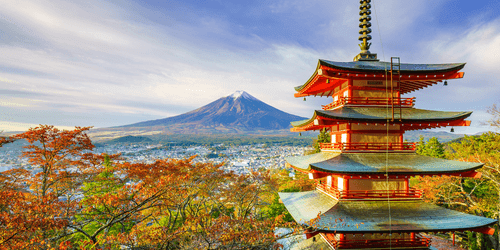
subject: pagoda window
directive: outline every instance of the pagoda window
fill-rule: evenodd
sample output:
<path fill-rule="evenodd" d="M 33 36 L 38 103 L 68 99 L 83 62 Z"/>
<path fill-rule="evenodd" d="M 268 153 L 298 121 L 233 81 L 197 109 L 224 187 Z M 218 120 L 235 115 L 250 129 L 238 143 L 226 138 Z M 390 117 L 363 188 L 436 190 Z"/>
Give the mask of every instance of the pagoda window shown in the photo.
<path fill-rule="evenodd" d="M 344 143 L 348 143 L 348 138 L 347 140 L 348 136 L 347 134 L 341 134 L 341 142 Z"/>
<path fill-rule="evenodd" d="M 337 143 L 337 135 L 336 134 L 332 134 L 331 137 L 331 143 Z"/>
<path fill-rule="evenodd" d="M 326 183 L 328 187 L 332 187 L 333 183 L 332 182 L 332 176 L 330 175 L 331 176 L 327 176 L 326 181 Z"/>
<path fill-rule="evenodd" d="M 337 185 L 339 190 L 343 190 L 344 188 L 344 178 L 340 177 L 338 177 L 338 185 Z"/>
<path fill-rule="evenodd" d="M 348 91 L 344 91 L 343 96 L 344 97 L 348 97 L 349 96 L 349 92 Z"/>

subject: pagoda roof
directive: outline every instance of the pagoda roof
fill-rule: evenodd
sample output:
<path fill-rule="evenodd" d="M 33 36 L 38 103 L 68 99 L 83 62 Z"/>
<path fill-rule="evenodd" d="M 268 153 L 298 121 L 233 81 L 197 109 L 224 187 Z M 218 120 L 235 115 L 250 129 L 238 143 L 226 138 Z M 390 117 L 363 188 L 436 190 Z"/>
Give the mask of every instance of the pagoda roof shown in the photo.
<path fill-rule="evenodd" d="M 392 113 L 390 112 L 390 108 L 382 107 L 350 107 L 344 106 L 334 110 L 315 110 L 312 118 L 295 122 L 291 122 L 291 125 L 295 128 L 313 124 L 314 120 L 319 117 L 339 121 L 364 121 L 386 123 L 388 119 L 392 119 Z M 439 111 L 410 108 L 406 107 L 401 109 L 401 114 L 399 114 L 399 108 L 395 109 L 394 118 L 399 120 L 401 118 L 402 122 L 413 122 L 417 123 L 421 122 L 435 122 L 452 121 L 464 119 L 470 116 L 473 112 L 461 112 Z"/>
<path fill-rule="evenodd" d="M 358 80 L 387 80 L 387 76 L 386 72 L 390 71 L 390 62 L 370 61 L 338 62 L 319 59 L 316 70 L 310 78 L 302 85 L 295 87 L 296 92 L 295 97 L 310 96 L 310 95 L 319 96 L 331 96 L 334 92 L 331 86 L 335 86 L 344 82 L 349 79 Z M 401 94 L 403 94 L 427 87 L 447 79 L 463 78 L 464 72 L 457 72 L 465 67 L 465 63 L 427 64 L 416 64 L 400 63 L 401 85 Z M 324 86 L 325 78 L 329 78 L 332 82 Z"/>
<path fill-rule="evenodd" d="M 317 230 L 325 232 L 348 233 L 374 233 L 452 231 L 467 230 L 481 228 L 495 224 L 497 220 L 464 213 L 444 208 L 418 200 L 406 201 L 338 201 L 319 191 L 309 191 L 294 193 L 279 193 L 280 198 L 294 219 L 300 224 L 313 227 Z"/>
<path fill-rule="evenodd" d="M 387 154 L 385 153 L 337 153 L 327 151 L 309 155 L 289 157 L 285 158 L 286 162 L 301 172 L 318 172 L 349 175 L 370 174 L 385 174 L 385 173 L 401 175 L 412 175 L 421 174 L 434 175 L 467 172 L 475 170 L 482 167 L 484 163 L 477 163 L 456 161 L 437 158 L 410 153 Z"/>
<path fill-rule="evenodd" d="M 347 70 L 367 72 L 383 72 L 391 70 L 391 62 L 375 61 L 364 61 L 342 62 L 337 62 L 328 60 L 324 60 L 320 59 L 318 64 L 333 68 L 343 70 Z M 401 73 L 427 73 L 455 71 L 462 69 L 465 65 L 465 63 L 457 63 L 435 64 L 420 64 L 400 63 L 400 69 Z"/>

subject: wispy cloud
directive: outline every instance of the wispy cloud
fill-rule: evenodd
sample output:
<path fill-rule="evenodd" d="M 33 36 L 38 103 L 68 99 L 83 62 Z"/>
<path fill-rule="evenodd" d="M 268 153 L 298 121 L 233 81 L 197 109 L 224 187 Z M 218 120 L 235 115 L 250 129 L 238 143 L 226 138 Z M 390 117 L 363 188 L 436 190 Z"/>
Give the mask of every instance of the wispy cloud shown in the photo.
<path fill-rule="evenodd" d="M 0 86 L 0 112 L 7 115 L 0 120 L 30 124 L 44 123 L 52 119 L 54 124 L 107 126 L 120 125 L 179 114 L 201 106 L 237 90 L 244 90 L 275 107 L 302 116 L 310 116 L 313 110 L 330 101 L 325 98 L 308 98 L 307 103 L 293 97 L 293 87 L 303 84 L 313 72 L 319 58 L 349 62 L 359 50 L 357 38 L 358 5 L 342 1 L 258 1 L 240 4 L 229 3 L 214 7 L 206 3 L 176 2 L 166 3 L 160 8 L 150 8 L 131 1 L 38 1 L 30 0 L 14 1 L 0 0 L 0 35 Z M 386 56 L 401 55 L 403 59 L 431 62 L 450 61 L 468 61 L 466 79 L 471 75 L 483 82 L 494 80 L 492 74 L 498 64 L 498 21 L 489 21 L 470 28 L 457 39 L 455 31 L 446 32 L 432 26 L 434 18 L 449 0 L 399 1 L 374 1 Z M 458 101 L 457 109 L 466 109 L 472 104 L 458 97 L 466 93 L 476 93 L 490 97 L 473 106 L 484 107 L 497 93 L 494 84 L 473 84 L 464 80 L 448 90 L 433 89 L 438 93 L 447 93 L 450 101 Z M 382 59 L 382 48 L 373 14 L 373 49 Z M 430 99 L 419 96 L 419 102 Z M 435 110 L 443 105 L 436 103 Z M 424 92 L 432 97 L 434 93 Z"/>

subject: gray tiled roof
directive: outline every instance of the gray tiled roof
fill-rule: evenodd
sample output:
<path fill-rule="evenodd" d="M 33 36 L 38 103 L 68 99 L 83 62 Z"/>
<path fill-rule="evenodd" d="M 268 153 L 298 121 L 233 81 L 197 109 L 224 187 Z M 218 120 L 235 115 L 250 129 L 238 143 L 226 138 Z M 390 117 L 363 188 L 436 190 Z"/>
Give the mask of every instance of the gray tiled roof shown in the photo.
<path fill-rule="evenodd" d="M 342 62 L 338 62 L 320 59 L 318 64 L 334 68 L 349 70 L 361 71 L 372 72 L 390 70 L 391 67 L 390 62 L 376 61 L 362 61 Z M 401 72 L 413 72 L 417 73 L 434 72 L 443 72 L 454 71 L 462 69 L 465 65 L 465 63 L 459 63 L 437 64 L 419 64 L 401 63 L 400 68 Z"/>
<path fill-rule="evenodd" d="M 376 153 L 344 153 L 320 152 L 320 153 L 304 156 L 297 156 L 284 158 L 288 163 L 296 168 L 307 171 L 314 170 L 318 170 L 324 172 L 342 174 L 379 174 L 389 172 L 389 174 L 437 174 L 456 173 L 469 171 L 477 169 L 483 166 L 483 163 L 476 163 L 448 160 L 419 155 L 415 153 L 400 153 L 396 154 Z"/>
<path fill-rule="evenodd" d="M 483 227 L 496 223 L 496 220 L 467 214 L 419 201 L 374 201 L 343 201 L 339 202 L 318 191 L 308 191 L 310 192 L 290 193 L 279 193 L 281 199 L 290 213 L 298 223 L 305 225 L 312 225 L 316 230 L 343 233 L 363 233 L 408 232 L 419 232 L 464 230 Z M 310 221 L 314 219 L 318 219 L 313 223 Z"/>
<path fill-rule="evenodd" d="M 339 120 L 352 121 L 364 121 L 385 123 L 387 120 L 392 118 L 392 113 L 390 108 L 372 107 L 347 107 L 346 106 L 333 110 L 315 110 L 313 115 L 310 119 L 293 122 L 290 123 L 295 127 L 300 127 L 313 122 L 316 118 L 318 116 Z M 410 108 L 401 108 L 402 114 L 399 114 L 399 109 L 395 109 L 395 119 L 402 119 L 403 122 L 412 122 L 419 123 L 451 121 L 468 118 L 473 112 L 459 112 L 439 111 Z"/>
<path fill-rule="evenodd" d="M 342 62 L 338 62 L 319 59 L 317 66 L 318 70 L 321 66 L 325 66 L 342 70 L 371 73 L 378 72 L 383 72 L 390 70 L 390 62 L 374 61 L 364 61 Z M 457 71 L 461 69 L 465 66 L 465 63 L 432 64 L 413 64 L 401 63 L 401 73 L 429 73 L 446 72 Z M 315 74 L 313 74 L 309 80 L 302 85 L 295 87 L 295 91 L 299 91 L 306 87 L 310 81 L 314 78 Z"/>

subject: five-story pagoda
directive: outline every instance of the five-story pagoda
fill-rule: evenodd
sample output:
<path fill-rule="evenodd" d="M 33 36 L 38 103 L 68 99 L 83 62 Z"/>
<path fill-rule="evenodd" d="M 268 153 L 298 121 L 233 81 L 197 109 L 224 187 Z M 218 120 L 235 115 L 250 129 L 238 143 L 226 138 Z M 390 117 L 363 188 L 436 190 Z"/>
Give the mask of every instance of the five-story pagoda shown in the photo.
<path fill-rule="evenodd" d="M 287 158 L 287 165 L 307 174 L 317 181 L 317 190 L 297 193 L 280 193 L 280 198 L 296 221 L 308 228 L 307 241 L 299 243 L 300 247 L 343 249 L 432 249 L 430 241 L 419 233 L 434 232 L 475 231 L 490 234 L 494 231 L 490 226 L 497 220 L 466 214 L 422 202 L 422 192 L 409 186 L 409 177 L 417 176 L 449 175 L 479 179 L 481 173 L 475 172 L 484 164 L 444 160 L 415 154 L 415 143 L 404 142 L 403 137 L 405 131 L 453 126 L 467 126 L 471 123 L 465 120 L 473 112 L 450 112 L 427 110 L 414 108 L 415 98 L 402 98 L 402 95 L 451 79 L 463 78 L 464 72 L 460 72 L 466 63 L 438 64 L 404 64 L 399 62 L 399 58 L 391 58 L 391 62 L 378 61 L 376 54 L 370 53 L 370 0 L 360 0 L 360 52 L 351 63 L 320 60 L 314 73 L 306 83 L 296 88 L 295 97 L 318 96 L 333 97 L 333 102 L 315 111 L 311 119 L 291 123 L 295 132 L 326 129 L 331 136 L 331 143 L 321 143 L 321 152 L 310 155 Z"/>

